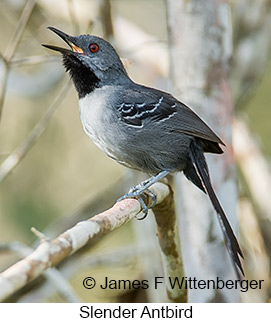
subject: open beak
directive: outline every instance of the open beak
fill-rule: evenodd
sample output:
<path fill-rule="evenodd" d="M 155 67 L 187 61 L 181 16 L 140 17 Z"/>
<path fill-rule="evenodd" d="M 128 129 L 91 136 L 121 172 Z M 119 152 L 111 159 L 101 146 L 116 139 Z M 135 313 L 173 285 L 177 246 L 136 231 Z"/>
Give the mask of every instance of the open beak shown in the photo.
<path fill-rule="evenodd" d="M 71 50 L 66 48 L 56 47 L 58 46 L 42 44 L 42 46 L 43 46 L 50 49 L 61 52 L 62 53 L 75 53 L 84 54 L 83 50 L 78 46 L 76 44 L 76 38 L 69 35 L 53 27 L 48 27 L 48 28 L 59 36 L 70 46 Z"/>

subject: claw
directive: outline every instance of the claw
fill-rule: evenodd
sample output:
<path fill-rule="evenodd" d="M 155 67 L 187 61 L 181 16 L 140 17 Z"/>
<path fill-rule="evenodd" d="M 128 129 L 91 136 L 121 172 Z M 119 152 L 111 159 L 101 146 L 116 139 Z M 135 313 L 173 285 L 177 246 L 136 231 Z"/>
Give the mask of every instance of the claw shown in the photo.
<path fill-rule="evenodd" d="M 119 198 L 117 201 L 118 202 L 122 201 L 123 199 L 130 198 L 137 198 L 140 203 L 142 207 L 144 215 L 143 217 L 137 218 L 137 219 L 141 220 L 145 219 L 148 213 L 148 208 L 142 197 L 143 193 L 144 195 L 144 190 L 142 193 L 141 189 L 136 189 L 138 188 L 134 187 L 130 189 L 128 193 Z M 153 203 L 151 207 L 153 207 L 156 203 L 156 195 L 151 192 L 151 191 L 146 189 L 146 193 L 152 197 Z"/>
<path fill-rule="evenodd" d="M 156 204 L 157 202 L 157 198 L 155 194 L 148 189 L 145 190 L 145 191 L 151 198 L 153 202 L 151 206 L 152 209 Z"/>
<path fill-rule="evenodd" d="M 169 171 L 162 171 L 157 175 L 150 178 L 137 185 L 130 188 L 129 192 L 118 199 L 117 202 L 124 200 L 122 199 L 131 198 L 137 198 L 140 203 L 142 207 L 144 215 L 138 220 L 142 220 L 147 217 L 148 212 L 148 208 L 142 197 L 144 193 L 146 193 L 151 197 L 153 202 L 151 206 L 152 207 L 156 206 L 157 199 L 156 195 L 149 190 L 148 188 L 153 184 L 164 177 L 169 174 Z"/>
<path fill-rule="evenodd" d="M 148 208 L 141 196 L 138 196 L 138 199 L 143 209 L 143 211 L 144 215 L 141 217 L 135 217 L 139 220 L 142 220 L 146 218 L 148 214 Z"/>
<path fill-rule="evenodd" d="M 146 193 L 150 196 L 153 202 L 151 206 L 152 207 L 154 207 L 156 205 L 156 201 L 157 199 L 155 194 L 153 193 L 148 189 L 143 190 L 142 187 L 141 183 L 140 185 L 131 187 L 129 191 L 129 192 L 118 199 L 117 202 L 119 202 L 127 198 L 137 198 L 140 203 L 142 207 L 144 215 L 143 216 L 139 218 L 137 217 L 138 220 L 142 220 L 145 219 L 148 214 L 148 211 L 149 209 L 144 201 L 142 197 L 143 194 Z"/>

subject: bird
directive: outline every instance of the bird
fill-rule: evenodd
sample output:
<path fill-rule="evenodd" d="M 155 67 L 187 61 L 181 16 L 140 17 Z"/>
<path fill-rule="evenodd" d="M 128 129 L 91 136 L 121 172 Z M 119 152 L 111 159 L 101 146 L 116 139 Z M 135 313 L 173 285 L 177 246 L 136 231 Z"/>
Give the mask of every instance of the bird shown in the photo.
<path fill-rule="evenodd" d="M 212 186 L 208 168 L 204 153 L 222 154 L 224 143 L 194 111 L 169 93 L 135 83 L 129 76 L 118 54 L 111 44 L 102 38 L 88 34 L 76 36 L 69 35 L 54 27 L 47 27 L 65 41 L 70 48 L 64 48 L 46 44 L 41 45 L 47 48 L 61 53 L 64 67 L 69 74 L 78 94 L 80 119 L 84 130 L 93 142 L 112 159 L 127 167 L 145 172 L 151 176 L 147 180 L 133 187 L 121 199 L 130 197 L 139 199 L 146 216 L 148 209 L 142 198 L 144 192 L 150 193 L 155 205 L 155 196 L 147 189 L 153 184 L 169 174 L 183 172 L 185 176 L 189 180 L 208 196 L 216 212 L 230 258 L 237 277 L 240 279 L 244 272 L 241 261 L 243 254 L 232 228 Z"/>

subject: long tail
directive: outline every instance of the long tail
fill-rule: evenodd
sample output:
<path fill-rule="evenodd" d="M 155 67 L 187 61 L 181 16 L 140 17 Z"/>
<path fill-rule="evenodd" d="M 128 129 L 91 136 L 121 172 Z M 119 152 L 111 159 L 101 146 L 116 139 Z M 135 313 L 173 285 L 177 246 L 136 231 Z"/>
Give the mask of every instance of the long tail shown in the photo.
<path fill-rule="evenodd" d="M 194 167 L 196 174 L 190 171 L 190 176 L 187 173 L 186 176 L 194 182 L 192 178 L 197 176 L 200 180 L 205 192 L 209 197 L 214 208 L 217 214 L 218 218 L 224 237 L 227 248 L 234 268 L 238 279 L 241 279 L 240 272 L 244 275 L 244 271 L 239 257 L 243 257 L 241 249 L 233 231 L 230 224 L 220 203 L 215 193 L 211 184 L 208 168 L 202 149 L 197 142 L 193 140 L 190 146 L 190 157 Z M 202 188 L 199 183 L 195 183 L 198 187 Z"/>

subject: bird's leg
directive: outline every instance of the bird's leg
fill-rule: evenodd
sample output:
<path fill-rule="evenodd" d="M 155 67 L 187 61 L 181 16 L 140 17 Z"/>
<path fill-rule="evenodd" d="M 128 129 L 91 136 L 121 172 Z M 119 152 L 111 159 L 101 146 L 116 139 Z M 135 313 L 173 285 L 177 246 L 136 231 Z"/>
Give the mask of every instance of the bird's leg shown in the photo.
<path fill-rule="evenodd" d="M 131 187 L 128 193 L 121 197 L 117 200 L 118 202 L 124 199 L 129 198 L 137 198 L 142 206 L 144 215 L 140 220 L 144 219 L 147 216 L 148 212 L 148 208 L 142 197 L 142 195 L 146 192 L 152 198 L 153 202 L 152 207 L 155 206 L 156 202 L 156 195 L 149 190 L 148 189 L 149 187 L 163 178 L 169 174 L 169 171 L 163 171 L 156 175 L 155 175 L 135 186 Z"/>

